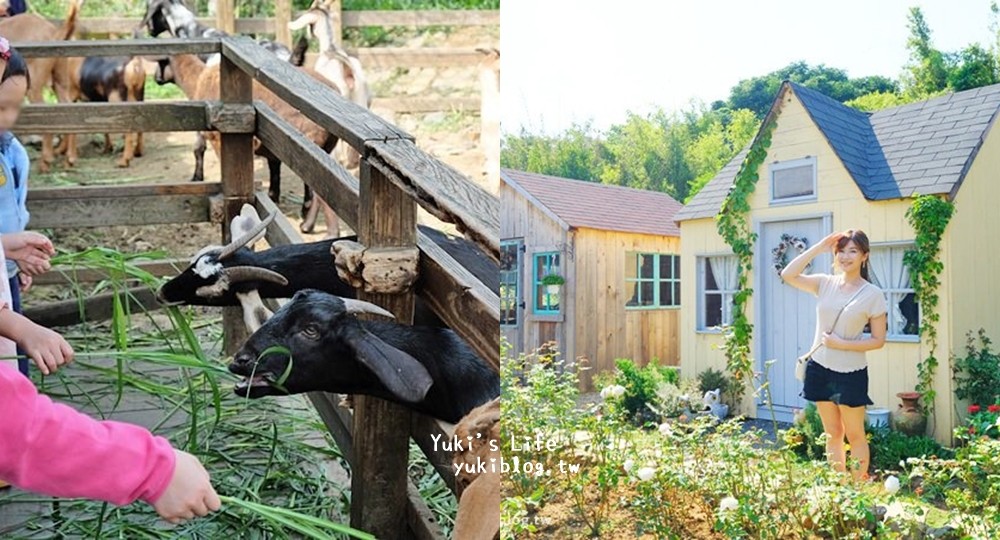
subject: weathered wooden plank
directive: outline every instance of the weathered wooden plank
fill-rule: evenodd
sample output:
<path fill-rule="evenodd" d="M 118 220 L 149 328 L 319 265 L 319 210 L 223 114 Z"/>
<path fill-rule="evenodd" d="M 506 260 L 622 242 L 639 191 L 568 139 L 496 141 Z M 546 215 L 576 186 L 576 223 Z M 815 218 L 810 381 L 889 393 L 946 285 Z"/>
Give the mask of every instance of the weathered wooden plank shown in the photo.
<path fill-rule="evenodd" d="M 499 349 L 500 345 L 499 324 L 500 316 L 499 297 L 431 240 L 421 235 L 417 243 L 422 253 L 419 270 L 420 278 L 417 285 L 420 296 L 443 321 L 469 344 L 481 358 L 489 362 L 498 372 L 500 364 Z"/>
<path fill-rule="evenodd" d="M 215 38 L 194 38 L 190 39 L 151 39 L 107 40 L 49 41 L 11 43 L 24 57 L 75 57 L 148 55 L 158 57 L 167 54 L 207 54 L 220 52 L 220 40 Z"/>
<path fill-rule="evenodd" d="M 221 184 L 214 182 L 187 182 L 171 184 L 139 184 L 80 186 L 48 188 L 31 188 L 27 202 L 57 200 L 74 200 L 100 198 L 130 198 L 147 196 L 170 195 L 211 196 L 222 192 Z"/>
<path fill-rule="evenodd" d="M 378 11 L 342 11 L 344 26 L 351 27 L 376 26 L 404 26 L 413 27 L 436 26 L 500 26 L 500 12 L 496 10 L 419 10 L 401 11 L 380 10 Z"/>
<path fill-rule="evenodd" d="M 412 68 L 425 67 L 439 68 L 456 67 L 466 67 L 478 65 L 482 60 L 483 55 L 474 48 L 437 48 L 433 47 L 415 48 L 376 47 L 376 48 L 352 48 L 347 49 L 348 54 L 357 57 L 367 69 L 399 67 L 408 67 Z"/>
<path fill-rule="evenodd" d="M 101 281 L 113 276 L 117 278 L 128 277 L 120 272 L 110 272 L 105 269 L 100 269 L 81 267 L 74 268 L 56 267 L 47 273 L 34 277 L 33 285 L 62 285 L 70 283 L 91 283 Z M 157 277 L 175 276 L 186 268 L 190 262 L 186 259 L 173 258 L 165 260 L 149 261 L 141 261 L 132 264 L 137 267 Z"/>
<path fill-rule="evenodd" d="M 207 105 L 207 119 L 208 129 L 217 131 L 221 133 L 230 133 L 253 134 L 256 128 L 256 113 L 252 104 L 225 104 L 215 101 L 209 101 Z"/>
<path fill-rule="evenodd" d="M 444 430 L 438 420 L 419 413 L 412 413 L 410 435 L 421 449 L 428 460 L 442 478 L 452 492 L 456 494 L 455 474 L 453 464 L 453 453 L 442 451 L 442 441 L 450 441 L 451 435 Z M 434 436 L 439 436 L 436 444 Z"/>
<path fill-rule="evenodd" d="M 376 154 L 370 158 L 373 164 L 397 186 L 412 197 L 426 210 L 443 221 L 455 224 L 466 237 L 482 246 L 494 259 L 499 260 L 499 199 L 449 166 L 421 151 L 412 141 L 396 140 L 392 141 L 370 141 L 367 146 Z"/>
<path fill-rule="evenodd" d="M 85 321 L 99 321 L 111 319 L 113 315 L 113 301 L 115 293 L 111 292 L 92 296 L 83 300 L 83 310 L 81 314 L 80 303 L 76 300 L 68 300 L 26 307 L 24 311 L 25 316 L 36 323 L 48 327 L 54 327 L 75 325 Z M 161 305 L 156 301 L 154 292 L 147 287 L 143 286 L 127 289 L 128 295 L 122 299 L 128 299 L 132 311 L 148 310 L 148 311 L 160 309 Z"/>
<path fill-rule="evenodd" d="M 220 160 L 223 188 L 223 198 L 224 216 L 222 227 L 223 243 L 231 240 L 230 222 L 235 216 L 239 215 L 244 204 L 253 203 L 254 179 L 254 160 L 253 135 L 248 133 L 222 133 L 221 138 Z M 252 105 L 252 78 L 226 57 L 222 57 L 220 69 L 220 98 L 225 105 Z M 227 355 L 234 354 L 249 336 L 240 307 L 228 307 L 223 310 L 224 349 Z M 232 1 L 228 0 L 230 23 L 232 16 Z M 222 1 L 218 13 L 222 13 Z"/>
<path fill-rule="evenodd" d="M 411 426 L 411 411 L 398 404 L 372 396 L 354 395 L 354 426 L 355 460 L 352 477 L 351 526 L 370 532 L 378 538 L 388 540 L 404 538 L 407 498 L 408 443 Z M 358 240 L 368 248 L 409 247 L 416 245 L 417 205 L 367 160 L 362 159 L 360 167 L 360 188 Z M 383 294 L 358 291 L 358 298 L 381 306 L 395 315 L 397 321 L 404 324 L 412 324 L 415 297 L 412 291 L 400 294 Z"/>
<path fill-rule="evenodd" d="M 340 218 L 346 221 L 352 228 L 357 225 L 359 184 L 357 179 L 338 162 L 279 116 L 263 102 L 257 101 L 255 105 L 257 110 L 257 136 L 265 146 L 319 194 L 322 199 L 327 202 Z"/>
<path fill-rule="evenodd" d="M 420 113 L 456 111 L 465 112 L 479 112 L 481 99 L 474 97 L 437 98 L 413 97 L 406 98 L 375 98 L 372 103 L 372 109 L 387 110 L 396 113 Z"/>
<path fill-rule="evenodd" d="M 500 26 L 499 10 L 433 10 L 395 11 L 344 11 L 342 17 L 344 27 L 391 26 L 423 27 L 430 26 Z M 127 35 L 142 22 L 140 18 L 128 17 L 88 18 L 80 18 L 78 25 L 81 34 L 120 34 Z M 235 32 L 242 34 L 276 34 L 275 18 L 240 18 L 235 20 Z M 199 17 L 198 22 L 208 26 L 216 26 L 217 18 Z M 56 25 L 63 23 L 62 19 L 49 19 Z"/>
<path fill-rule="evenodd" d="M 362 148 L 365 140 L 380 140 L 412 137 L 369 111 L 349 101 L 302 71 L 268 53 L 247 37 L 225 37 L 223 41 L 223 55 L 259 81 L 263 85 L 318 124 L 356 148 Z"/>
<path fill-rule="evenodd" d="M 202 195 L 154 195 L 126 197 L 99 197 L 74 200 L 54 200 L 36 199 L 33 194 L 28 198 L 27 206 L 31 216 L 31 228 L 55 228 L 100 227 L 115 225 L 140 225 L 206 222 L 210 221 L 210 204 L 208 198 Z"/>
<path fill-rule="evenodd" d="M 202 131 L 211 128 L 206 119 L 206 102 L 195 101 L 174 103 L 164 102 L 122 103 L 74 103 L 47 105 L 25 105 L 14 127 L 14 132 L 42 134 L 87 133 L 122 133 L 138 131 L 148 132 Z"/>

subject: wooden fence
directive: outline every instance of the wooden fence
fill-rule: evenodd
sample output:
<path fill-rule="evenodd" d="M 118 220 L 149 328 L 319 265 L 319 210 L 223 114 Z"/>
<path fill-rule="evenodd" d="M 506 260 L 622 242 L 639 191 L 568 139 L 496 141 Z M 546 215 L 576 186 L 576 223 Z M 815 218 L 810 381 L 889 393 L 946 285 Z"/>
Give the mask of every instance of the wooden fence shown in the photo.
<path fill-rule="evenodd" d="M 369 247 L 418 247 L 420 278 L 412 291 L 397 296 L 359 293 L 358 297 L 381 305 L 392 311 L 401 322 L 411 322 L 415 295 L 419 295 L 437 314 L 495 368 L 499 368 L 499 298 L 415 227 L 417 206 L 450 223 L 493 258 L 499 260 L 499 200 L 435 158 L 418 149 L 410 135 L 342 97 L 289 64 L 282 62 L 245 36 L 220 39 L 50 42 L 16 45 L 25 56 L 79 56 L 141 54 L 222 53 L 220 101 L 173 103 L 33 105 L 26 107 L 15 129 L 26 132 L 109 131 L 220 131 L 222 183 L 40 189 L 31 191 L 29 202 L 35 225 L 67 227 L 205 221 L 211 218 L 211 198 L 221 196 L 223 243 L 229 239 L 228 223 L 246 202 L 255 204 L 263 216 L 279 212 L 264 192 L 256 192 L 253 180 L 254 136 L 316 191 L 359 236 L 359 241 Z M 316 392 L 309 396 L 352 467 L 352 525 L 382 538 L 444 538 L 407 475 L 408 445 L 411 435 L 451 488 L 455 489 L 449 454 L 435 449 L 431 437 L 443 432 L 437 422 L 377 398 L 355 396 L 353 414 L 339 407 L 336 396 Z M 256 80 L 361 153 L 360 181 L 263 103 L 252 100 L 252 80 Z M 224 308 L 223 321 L 227 354 L 238 347 L 247 334 L 239 308 Z M 292 225 L 280 213 L 266 235 L 271 246 L 301 241 Z"/>

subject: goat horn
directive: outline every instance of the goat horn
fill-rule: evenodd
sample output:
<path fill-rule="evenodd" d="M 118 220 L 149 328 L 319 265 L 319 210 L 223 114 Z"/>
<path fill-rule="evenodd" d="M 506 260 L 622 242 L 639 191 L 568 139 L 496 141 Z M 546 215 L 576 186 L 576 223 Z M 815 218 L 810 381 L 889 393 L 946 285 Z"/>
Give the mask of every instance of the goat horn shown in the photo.
<path fill-rule="evenodd" d="M 231 283 L 235 283 L 247 281 L 264 281 L 276 283 L 283 286 L 288 285 L 288 280 L 281 274 L 268 269 L 252 266 L 236 266 L 225 268 L 224 271 Z"/>
<path fill-rule="evenodd" d="M 224 247 L 217 257 L 217 260 L 222 260 L 226 258 L 255 239 L 275 218 L 277 214 L 276 212 L 271 214 L 252 229 L 245 234 L 233 240 L 231 243 Z"/>
<path fill-rule="evenodd" d="M 394 315 L 386 310 L 374 304 L 359 300 L 347 298 L 340 298 L 344 303 L 347 313 L 356 314 L 366 313 L 373 314 L 395 319 Z"/>

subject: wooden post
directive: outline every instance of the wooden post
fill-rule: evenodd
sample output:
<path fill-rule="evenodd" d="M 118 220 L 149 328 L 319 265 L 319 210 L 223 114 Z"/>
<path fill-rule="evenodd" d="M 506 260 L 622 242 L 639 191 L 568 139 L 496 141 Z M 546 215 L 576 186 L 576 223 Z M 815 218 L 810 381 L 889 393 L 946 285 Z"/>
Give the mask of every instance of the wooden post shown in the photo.
<path fill-rule="evenodd" d="M 276 41 L 290 48 L 292 47 L 291 32 L 288 25 L 292 17 L 292 11 L 291 0 L 277 0 L 275 7 L 275 33 Z"/>
<path fill-rule="evenodd" d="M 228 243 L 231 238 L 229 227 L 231 220 L 240 213 L 243 204 L 254 202 L 253 134 L 223 133 L 221 137 L 221 154 L 220 158 L 225 214 L 222 226 L 223 242 Z M 220 69 L 220 97 L 224 104 L 252 104 L 252 79 L 227 57 L 223 54 Z M 242 309 L 238 307 L 228 307 L 223 310 L 224 346 L 225 354 L 233 355 L 249 336 L 242 315 Z M 220 0 L 219 5 L 222 14 L 222 4 L 232 5 L 231 0 Z"/>
<path fill-rule="evenodd" d="M 235 0 L 217 0 L 216 11 L 217 28 L 229 34 L 235 34 L 236 28 L 236 19 Z"/>
<path fill-rule="evenodd" d="M 351 525 L 374 535 L 381 540 L 408 538 L 406 525 L 408 449 L 411 413 L 402 406 L 376 398 L 356 395 L 354 399 L 354 461 L 352 469 Z M 366 160 L 362 158 L 360 170 L 359 240 L 368 247 L 411 247 L 416 245 L 416 203 Z M 369 294 L 359 291 L 359 298 L 379 305 L 394 313 L 398 322 L 408 324 L 412 322 L 414 299 L 413 291 L 399 295 Z"/>
<path fill-rule="evenodd" d="M 330 15 L 330 20 L 332 28 L 334 41 L 338 47 L 343 47 L 343 25 L 342 4 L 342 0 L 326 0 L 326 8 Z"/>

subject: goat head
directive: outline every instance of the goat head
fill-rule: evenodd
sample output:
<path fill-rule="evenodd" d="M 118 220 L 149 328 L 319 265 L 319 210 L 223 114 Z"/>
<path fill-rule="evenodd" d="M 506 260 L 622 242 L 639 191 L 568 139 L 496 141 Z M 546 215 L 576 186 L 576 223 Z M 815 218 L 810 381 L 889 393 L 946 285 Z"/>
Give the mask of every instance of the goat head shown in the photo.
<path fill-rule="evenodd" d="M 411 355 L 388 343 L 367 329 L 354 315 L 364 313 L 392 317 L 391 313 L 373 304 L 357 300 L 342 298 L 315 290 L 304 290 L 296 293 L 293 298 L 250 337 L 235 357 L 229 368 L 231 372 L 246 378 L 235 386 L 236 395 L 256 398 L 268 395 L 290 394 L 321 390 L 372 395 L 404 403 L 414 403 L 423 399 L 433 382 L 427 368 Z"/>

